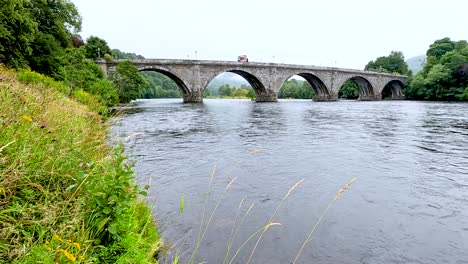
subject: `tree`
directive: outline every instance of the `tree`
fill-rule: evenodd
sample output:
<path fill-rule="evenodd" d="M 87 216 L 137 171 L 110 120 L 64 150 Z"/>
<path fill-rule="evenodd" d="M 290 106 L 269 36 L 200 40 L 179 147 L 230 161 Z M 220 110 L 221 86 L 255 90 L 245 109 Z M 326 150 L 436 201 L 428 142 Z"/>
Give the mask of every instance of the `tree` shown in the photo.
<path fill-rule="evenodd" d="M 112 54 L 114 54 L 116 59 L 144 59 L 146 58 L 141 55 L 138 55 L 134 53 L 129 53 L 121 51 L 118 49 L 112 49 Z"/>
<path fill-rule="evenodd" d="M 71 93 L 72 95 L 74 89 L 82 89 L 89 92 L 89 87 L 95 82 L 101 79 L 104 79 L 104 74 L 102 70 L 98 65 L 87 59 L 85 57 L 83 48 L 78 49 L 70 48 L 65 53 L 60 59 L 63 64 L 59 69 L 55 77 L 58 79 L 63 81 L 69 85 Z"/>
<path fill-rule="evenodd" d="M 230 87 L 229 84 L 225 84 L 221 86 L 218 89 L 219 95 L 222 96 L 231 96 L 232 92 Z"/>
<path fill-rule="evenodd" d="M 243 88 L 233 88 L 232 91 L 232 96 L 238 98 L 246 98 L 248 94 L 249 91 L 247 89 Z"/>
<path fill-rule="evenodd" d="M 466 41 L 461 41 L 455 42 L 447 38 L 436 40 L 430 47 L 427 52 L 428 58 L 424 69 L 410 80 L 405 93 L 407 97 L 411 99 L 434 100 L 468 100 L 465 91 L 468 84 L 468 45 Z"/>
<path fill-rule="evenodd" d="M 118 64 L 115 72 L 111 74 L 111 79 L 118 91 L 120 103 L 127 103 L 139 97 L 144 87 L 147 83 L 144 77 L 139 73 L 137 68 L 129 61 L 125 60 Z"/>
<path fill-rule="evenodd" d="M 168 77 L 160 73 L 156 72 L 142 72 L 143 77 L 146 79 L 147 83 L 144 87 L 141 94 L 141 98 L 181 98 L 181 90 L 177 84 L 172 80 Z"/>
<path fill-rule="evenodd" d="M 116 88 L 111 81 L 110 81 L 106 79 L 99 79 L 94 82 L 89 86 L 87 90 L 91 93 L 99 96 L 100 102 L 104 103 L 107 107 L 111 107 L 117 105 L 119 102 L 119 96 L 118 92 Z"/>
<path fill-rule="evenodd" d="M 61 63 L 57 58 L 63 55 L 65 49 L 71 46 L 70 39 L 72 32 L 77 32 L 81 30 L 81 18 L 74 4 L 67 0 L 58 0 L 54 1 L 44 0 L 31 1 L 30 12 L 31 17 L 36 23 L 38 30 L 35 35 L 33 41 L 30 45 L 32 52 L 28 58 L 30 69 L 52 76 L 57 71 Z"/>
<path fill-rule="evenodd" d="M 249 87 L 247 88 L 248 92 L 246 96 L 246 97 L 251 99 L 255 99 L 256 97 L 255 93 L 252 87 Z M 467 95 L 468 97 L 468 93 L 467 91 Z"/>
<path fill-rule="evenodd" d="M 305 99 L 311 99 L 315 97 L 315 93 L 312 87 L 309 82 L 301 80 L 294 79 L 290 79 L 290 80 L 285 81 L 280 90 L 278 96 L 280 98 L 284 98 Z"/>
<path fill-rule="evenodd" d="M 455 49 L 455 42 L 451 41 L 450 38 L 442 38 L 444 39 L 437 40 L 432 44 L 430 46 L 426 54 L 428 58 L 429 57 L 432 56 L 436 58 L 436 59 L 440 59 L 444 54 Z"/>
<path fill-rule="evenodd" d="M 105 40 L 95 36 L 90 36 L 87 40 L 85 46 L 85 56 L 90 59 L 95 60 L 98 58 L 103 58 L 107 54 L 112 56 L 112 51 Z"/>
<path fill-rule="evenodd" d="M 28 63 L 27 58 L 32 52 L 31 44 L 34 40 L 34 36 L 37 31 L 37 25 L 32 18 L 29 11 L 30 2 L 21 0 L 3 0 L 0 6 L 0 62 L 1 62 L 10 67 L 19 68 L 27 67 Z"/>
<path fill-rule="evenodd" d="M 370 71 L 385 72 L 390 73 L 394 73 L 406 75 L 411 75 L 411 71 L 409 69 L 407 64 L 404 59 L 403 53 L 398 51 L 392 51 L 388 56 L 378 57 L 375 61 L 371 61 L 365 66 L 365 70 Z"/>
<path fill-rule="evenodd" d="M 339 98 L 352 99 L 358 99 L 359 95 L 359 86 L 352 80 L 347 80 L 343 85 L 339 91 Z"/>

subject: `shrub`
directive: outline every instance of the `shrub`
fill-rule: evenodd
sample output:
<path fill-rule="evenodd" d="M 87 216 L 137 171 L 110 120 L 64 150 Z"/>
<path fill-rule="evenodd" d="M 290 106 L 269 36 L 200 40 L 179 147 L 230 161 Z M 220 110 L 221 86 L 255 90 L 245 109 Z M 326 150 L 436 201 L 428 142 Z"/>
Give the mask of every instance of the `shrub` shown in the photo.
<path fill-rule="evenodd" d="M 91 94 L 80 89 L 79 90 L 75 90 L 73 96 L 77 101 L 88 106 L 91 110 L 96 112 L 103 116 L 107 116 L 108 112 L 108 108 L 103 104 L 102 104 L 97 96 Z"/>
<path fill-rule="evenodd" d="M 68 95 L 70 91 L 69 87 L 65 84 L 62 82 L 58 82 L 54 80 L 55 79 L 43 75 L 39 73 L 27 70 L 23 70 L 18 72 L 18 81 L 19 81 L 26 84 L 38 84 L 51 87 L 58 91 L 62 92 L 63 94 Z"/>

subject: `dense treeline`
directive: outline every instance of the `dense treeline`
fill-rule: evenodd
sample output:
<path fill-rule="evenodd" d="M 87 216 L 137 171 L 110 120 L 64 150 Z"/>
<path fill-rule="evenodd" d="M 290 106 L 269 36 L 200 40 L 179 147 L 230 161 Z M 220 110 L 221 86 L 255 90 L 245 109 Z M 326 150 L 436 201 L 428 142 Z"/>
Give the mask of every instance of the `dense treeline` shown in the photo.
<path fill-rule="evenodd" d="M 366 65 L 364 70 L 369 71 L 383 72 L 386 73 L 406 75 L 408 76 L 412 74 L 405 60 L 402 52 L 398 51 L 393 51 L 387 56 L 378 57 L 375 61 L 371 61 Z"/>
<path fill-rule="evenodd" d="M 142 74 L 145 78 L 147 80 L 147 84 L 144 86 L 140 96 L 140 98 L 144 98 L 148 99 L 153 98 L 180 98 L 182 95 L 181 91 L 177 84 L 168 77 L 162 74 L 155 72 L 143 72 Z"/>
<path fill-rule="evenodd" d="M 468 46 L 467 41 L 463 40 L 457 42 L 453 41 L 448 38 L 444 38 L 434 42 L 429 48 L 426 54 L 427 60 L 423 70 L 417 73 L 410 81 L 406 89 L 405 94 L 408 99 L 429 100 L 446 100 L 451 101 L 464 100 L 468 100 Z"/>
<path fill-rule="evenodd" d="M 413 76 L 407 65 L 401 52 L 392 52 L 388 57 L 379 57 L 375 62 L 371 61 L 366 65 L 365 70 L 402 74 L 410 76 L 405 89 L 405 95 L 407 99 L 426 100 L 438 100 L 453 101 L 468 100 L 468 45 L 466 40 L 457 41 L 453 41 L 449 38 L 444 38 L 435 41 L 429 48 L 426 53 L 427 58 L 423 69 Z"/>
<path fill-rule="evenodd" d="M 103 58 L 110 59 L 115 55 L 104 40 L 94 36 L 89 37 L 85 43 L 77 33 L 81 30 L 81 18 L 74 4 L 66 0 L 51 1 L 41 0 L 34 1 L 18 0 L 4 0 L 0 6 L 1 21 L 0 28 L 0 62 L 11 68 L 22 69 L 27 68 L 54 78 L 65 83 L 69 86 L 69 96 L 82 98 L 87 97 L 94 98 L 107 108 L 119 103 L 126 103 L 139 97 L 142 89 L 146 82 L 130 63 L 124 63 L 118 67 L 118 72 L 107 79 L 100 67 L 93 62 L 96 59 Z M 108 113 L 104 107 L 99 112 L 104 115 Z M 134 86 L 121 83 L 131 81 Z"/>
<path fill-rule="evenodd" d="M 209 87 L 205 89 L 203 97 L 208 98 L 242 98 L 255 99 L 255 95 L 254 91 L 252 87 L 246 85 L 242 85 L 239 87 L 231 86 L 228 84 L 222 84 L 224 85 L 216 86 L 209 86 Z"/>
<path fill-rule="evenodd" d="M 278 94 L 278 98 L 282 98 L 303 99 L 312 99 L 315 97 L 315 93 L 309 82 L 308 82 L 304 80 L 290 79 L 290 80 L 285 81 L 280 90 Z"/>

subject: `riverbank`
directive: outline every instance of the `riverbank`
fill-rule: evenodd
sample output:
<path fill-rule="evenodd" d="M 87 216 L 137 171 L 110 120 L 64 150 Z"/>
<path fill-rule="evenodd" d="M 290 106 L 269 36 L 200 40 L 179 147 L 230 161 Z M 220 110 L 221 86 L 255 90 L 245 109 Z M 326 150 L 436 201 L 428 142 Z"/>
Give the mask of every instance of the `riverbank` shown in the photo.
<path fill-rule="evenodd" d="M 122 147 L 111 148 L 107 143 L 108 128 L 101 116 L 96 113 L 100 106 L 92 96 L 82 91 L 74 91 L 74 99 L 68 98 L 69 91 L 66 85 L 33 72 L 26 71 L 17 73 L 4 69 L 0 69 L 0 170 L 0 263 L 96 263 L 157 263 L 157 256 L 163 245 L 149 208 L 142 197 L 146 194 L 136 186 L 132 169 L 122 152 Z"/>

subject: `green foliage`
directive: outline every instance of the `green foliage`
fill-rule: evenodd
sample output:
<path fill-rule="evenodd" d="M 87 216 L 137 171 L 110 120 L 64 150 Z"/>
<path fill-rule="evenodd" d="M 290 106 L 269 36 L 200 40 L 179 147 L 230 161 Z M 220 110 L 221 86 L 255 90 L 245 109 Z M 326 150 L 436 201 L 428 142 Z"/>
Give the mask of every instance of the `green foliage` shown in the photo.
<path fill-rule="evenodd" d="M 85 57 L 94 60 L 105 57 L 105 55 L 111 55 L 112 57 L 112 51 L 105 40 L 95 36 L 90 36 L 87 40 L 85 46 L 84 44 L 85 53 Z"/>
<path fill-rule="evenodd" d="M 34 37 L 34 40 L 31 44 L 32 52 L 28 59 L 31 69 L 38 72 L 51 76 L 57 71 L 61 63 L 58 58 L 63 54 L 65 49 L 71 46 L 71 32 L 78 32 L 81 28 L 81 18 L 74 4 L 67 0 L 50 1 L 44 0 L 31 1 L 31 6 L 30 13 L 37 25 L 38 31 Z"/>
<path fill-rule="evenodd" d="M 18 72 L 17 76 L 18 80 L 19 81 L 26 84 L 34 84 L 38 85 L 51 87 L 58 91 L 59 91 L 64 94 L 68 94 L 70 93 L 70 89 L 69 88 L 66 84 L 62 82 L 58 82 L 51 78 L 35 72 L 32 72 L 28 70 L 23 70 Z"/>
<path fill-rule="evenodd" d="M 73 48 L 67 50 L 67 51 L 61 59 L 62 59 L 63 64 L 56 75 L 58 79 L 62 80 L 69 85 L 71 90 L 78 89 L 82 89 L 87 91 L 91 84 L 100 79 L 104 79 L 104 74 L 102 70 L 99 66 L 88 60 L 85 57 L 83 48 L 77 49 Z"/>
<path fill-rule="evenodd" d="M 105 104 L 102 104 L 97 96 L 91 94 L 81 89 L 78 89 L 73 92 L 73 98 L 74 98 L 79 102 L 83 104 L 88 106 L 90 110 L 98 113 L 103 116 L 106 116 L 108 112 L 108 109 Z"/>
<path fill-rule="evenodd" d="M 118 64 L 115 72 L 111 75 L 111 79 L 118 91 L 120 103 L 127 103 L 135 99 L 139 98 L 142 91 L 144 87 L 147 83 L 144 77 L 139 73 L 137 68 L 129 61 L 123 61 Z"/>
<path fill-rule="evenodd" d="M 468 88 L 467 86 L 464 90 L 464 93 L 462 95 L 462 100 L 464 100 L 468 101 Z"/>
<path fill-rule="evenodd" d="M 252 100 L 256 98 L 256 96 L 254 90 L 250 87 L 246 90 L 248 90 L 248 92 L 246 96 L 247 98 L 252 99 Z"/>
<path fill-rule="evenodd" d="M 130 165 L 125 162 L 126 158 L 123 154 L 123 149 L 121 145 L 114 150 L 111 162 L 107 162 L 99 166 L 94 167 L 92 163 L 86 166 L 87 170 L 79 176 L 84 184 L 84 189 L 88 198 L 85 204 L 87 208 L 86 221 L 100 240 L 100 243 L 109 243 L 119 239 L 124 230 L 120 230 L 118 219 L 127 214 L 138 192 L 138 190 L 133 180 L 133 172 Z M 102 190 L 98 183 L 102 181 L 109 182 L 104 191 Z M 92 176 L 100 173 L 105 172 L 102 177 L 98 178 Z"/>
<path fill-rule="evenodd" d="M 243 84 L 239 87 L 235 87 L 231 86 L 228 84 L 221 84 L 223 85 L 215 86 L 208 86 L 204 91 L 203 96 L 205 97 L 216 98 L 222 97 L 220 98 L 228 98 L 249 99 L 255 99 L 256 97 L 255 93 L 252 87 Z"/>
<path fill-rule="evenodd" d="M 128 53 L 121 51 L 118 49 L 112 49 L 112 54 L 114 54 L 115 58 L 120 59 L 145 59 L 142 55 L 138 55 L 134 53 Z"/>
<path fill-rule="evenodd" d="M 81 27 L 81 19 L 75 6 L 67 0 L 48 1 L 46 0 L 26 1 L 22 0 L 3 0 L 0 6 L 0 48 L 0 60 L 10 67 L 19 68 L 24 68 L 29 67 L 34 70 L 51 76 L 56 72 L 61 62 L 57 59 L 63 53 L 64 49 L 70 46 L 70 41 L 71 31 L 79 31 Z"/>
<path fill-rule="evenodd" d="M 431 45 L 427 53 L 429 57 L 423 70 L 416 75 L 410 81 L 405 93 L 408 99 L 431 100 L 467 100 L 465 94 L 465 90 L 468 85 L 468 46 L 466 41 L 461 41 L 455 42 L 447 38 L 436 41 Z"/>
<path fill-rule="evenodd" d="M 409 69 L 407 64 L 404 59 L 403 52 L 393 51 L 388 56 L 378 57 L 375 61 L 371 61 L 365 66 L 365 70 L 370 71 L 384 72 L 389 73 L 393 73 L 405 75 L 411 75 L 411 71 Z"/>
<path fill-rule="evenodd" d="M 35 41 L 33 45 L 32 52 L 28 59 L 30 68 L 33 70 L 47 75 L 52 76 L 57 72 L 61 64 L 60 58 L 64 53 L 64 48 L 60 45 L 59 41 L 54 38 L 51 34 L 47 34 L 40 32 L 38 32 L 35 37 Z"/>
<path fill-rule="evenodd" d="M 232 95 L 232 91 L 230 86 L 228 85 L 230 84 L 225 84 L 221 86 L 218 89 L 218 94 L 223 97 L 223 96 L 228 97 Z"/>
<path fill-rule="evenodd" d="M 98 80 L 97 80 L 89 86 L 89 92 L 98 96 L 99 96 L 100 100 L 99 101 L 108 107 L 116 106 L 119 102 L 119 97 L 118 92 L 116 88 L 112 83 L 112 82 L 106 79 L 100 79 Z"/>
<path fill-rule="evenodd" d="M 429 57 L 433 57 L 437 59 L 439 59 L 446 53 L 453 50 L 455 47 L 455 43 L 448 38 L 442 38 L 444 39 L 437 40 L 432 44 L 430 46 L 426 54 L 428 58 Z"/>
<path fill-rule="evenodd" d="M 243 88 L 233 88 L 231 91 L 231 96 L 237 98 L 246 98 L 249 92 L 247 89 Z"/>
<path fill-rule="evenodd" d="M 64 82 L 69 86 L 70 93 L 74 96 L 80 95 L 80 102 L 93 106 L 92 109 L 96 109 L 97 112 L 106 116 L 107 113 L 102 106 L 112 107 L 119 103 L 117 90 L 110 81 L 106 79 L 102 70 L 99 66 L 88 59 L 85 58 L 84 52 L 84 48 L 73 48 L 67 50 L 65 54 L 61 59 L 63 64 L 60 68 L 56 77 Z M 83 95 L 82 91 L 93 94 L 93 100 L 87 100 L 88 95 Z M 99 106 L 93 103 L 96 98 Z M 74 90 L 82 90 L 76 94 Z M 88 104 L 88 102 L 93 102 L 92 104 Z"/>
<path fill-rule="evenodd" d="M 283 84 L 279 92 L 278 97 L 279 98 L 285 98 L 306 99 L 311 99 L 315 97 L 315 93 L 312 87 L 307 81 L 303 81 L 294 79 L 290 79 Z"/>
<path fill-rule="evenodd" d="M 120 147 L 113 151 L 107 145 L 107 127 L 103 123 L 101 117 L 75 101 L 69 99 L 55 89 L 64 84 L 54 82 L 51 78 L 32 72 L 24 71 L 17 74 L 22 81 L 18 82 L 14 73 L 0 69 L 0 75 L 6 79 L 0 85 L 0 173 L 0 196 L 2 203 L 0 210 L 0 263 L 69 263 L 73 262 L 80 263 L 157 263 L 154 257 L 161 246 L 157 230 L 148 207 L 136 197 L 141 194 L 135 184 L 130 165 L 126 163 Z M 92 99 L 93 95 L 76 89 L 76 98 L 83 100 Z M 97 219 L 106 219 L 102 226 L 96 226 Z"/>
<path fill-rule="evenodd" d="M 343 85 L 340 90 L 339 93 L 339 98 L 350 99 L 358 99 L 359 95 L 359 86 L 352 80 L 347 80 Z"/>
<path fill-rule="evenodd" d="M 34 41 L 34 36 L 37 30 L 37 26 L 30 14 L 29 8 L 30 4 L 29 1 L 17 0 L 2 0 L 0 6 L 0 62 L 1 62 L 10 67 L 17 68 L 24 68 L 28 66 L 27 56 L 32 53 L 31 43 Z"/>
<path fill-rule="evenodd" d="M 142 91 L 140 97 L 148 99 L 153 98 L 180 98 L 182 95 L 181 89 L 177 85 L 175 82 L 168 77 L 160 73 L 154 72 L 142 72 L 141 74 L 143 75 L 147 82 Z"/>

